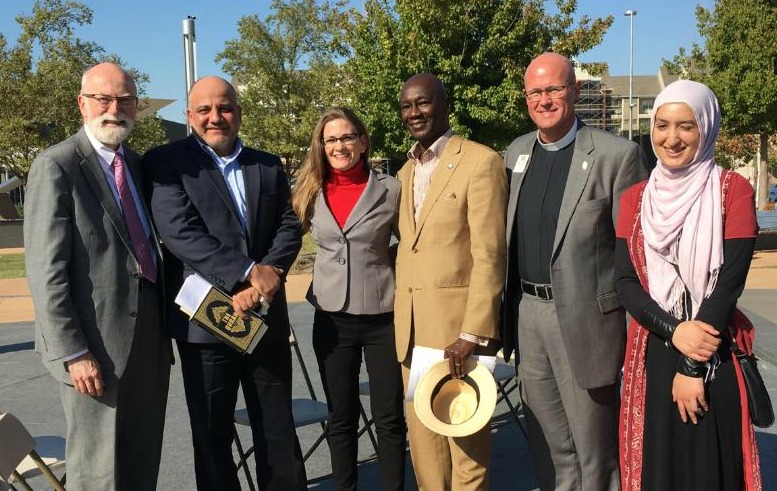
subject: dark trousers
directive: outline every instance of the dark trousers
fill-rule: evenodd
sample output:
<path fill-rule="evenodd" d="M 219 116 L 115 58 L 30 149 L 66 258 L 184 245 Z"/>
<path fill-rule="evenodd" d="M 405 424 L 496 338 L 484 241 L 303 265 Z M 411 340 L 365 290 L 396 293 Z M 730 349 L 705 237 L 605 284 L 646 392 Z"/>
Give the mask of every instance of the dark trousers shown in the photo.
<path fill-rule="evenodd" d="M 300 448 L 294 426 L 291 405 L 291 356 L 289 343 L 261 343 L 251 355 L 242 355 L 224 344 L 197 344 L 178 341 L 185 390 L 193 437 L 195 471 L 198 490 L 240 490 L 232 453 L 234 412 L 237 398 L 238 384 L 242 386 L 252 429 L 257 481 L 260 490 L 306 490 L 306 476 Z"/>
<path fill-rule="evenodd" d="M 325 312 L 317 310 L 314 317 L 313 343 L 329 407 L 329 424 L 328 437 L 334 478 L 339 490 L 357 490 L 357 465 L 359 410 L 359 375 L 363 351 L 370 380 L 370 405 L 376 428 L 378 443 L 378 458 L 381 470 L 383 490 L 400 490 L 404 487 L 406 428 L 403 410 L 403 389 L 400 366 L 396 358 L 394 335 L 393 313 L 373 315 L 355 315 Z"/>

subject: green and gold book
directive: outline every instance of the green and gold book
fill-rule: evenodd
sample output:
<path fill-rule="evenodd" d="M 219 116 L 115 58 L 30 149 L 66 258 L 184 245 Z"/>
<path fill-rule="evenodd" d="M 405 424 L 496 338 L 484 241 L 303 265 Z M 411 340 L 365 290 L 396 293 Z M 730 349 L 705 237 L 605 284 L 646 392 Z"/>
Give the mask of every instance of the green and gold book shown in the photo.
<path fill-rule="evenodd" d="M 222 341 L 240 352 L 251 353 L 266 332 L 268 327 L 261 315 L 250 310 L 248 319 L 244 319 L 234 314 L 231 297 L 208 282 L 198 275 L 191 275 L 185 281 L 175 301 L 191 320 Z"/>

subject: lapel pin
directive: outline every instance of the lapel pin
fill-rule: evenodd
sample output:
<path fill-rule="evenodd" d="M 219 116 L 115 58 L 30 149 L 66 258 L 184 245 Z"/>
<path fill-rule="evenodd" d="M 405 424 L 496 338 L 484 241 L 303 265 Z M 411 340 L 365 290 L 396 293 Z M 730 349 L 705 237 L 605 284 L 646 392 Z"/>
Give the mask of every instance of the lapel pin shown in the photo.
<path fill-rule="evenodd" d="M 588 161 L 583 161 L 582 165 L 582 169 L 585 170 L 587 169 L 589 164 L 588 165 Z"/>
<path fill-rule="evenodd" d="M 448 169 L 453 169 L 454 165 L 453 163 L 448 163 L 447 166 Z"/>

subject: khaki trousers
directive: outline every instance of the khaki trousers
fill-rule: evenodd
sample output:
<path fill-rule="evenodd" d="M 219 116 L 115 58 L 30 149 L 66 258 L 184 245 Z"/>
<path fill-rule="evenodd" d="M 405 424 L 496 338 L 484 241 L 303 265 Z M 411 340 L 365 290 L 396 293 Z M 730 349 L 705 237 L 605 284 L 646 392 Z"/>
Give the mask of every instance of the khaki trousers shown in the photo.
<path fill-rule="evenodd" d="M 488 468 L 491 456 L 491 429 L 489 424 L 480 431 L 468 437 L 448 437 L 432 432 L 417 418 L 412 401 L 405 404 L 411 457 L 419 491 L 471 491 L 488 490 Z M 403 383 L 406 391 L 410 368 L 410 355 L 402 364 Z"/>

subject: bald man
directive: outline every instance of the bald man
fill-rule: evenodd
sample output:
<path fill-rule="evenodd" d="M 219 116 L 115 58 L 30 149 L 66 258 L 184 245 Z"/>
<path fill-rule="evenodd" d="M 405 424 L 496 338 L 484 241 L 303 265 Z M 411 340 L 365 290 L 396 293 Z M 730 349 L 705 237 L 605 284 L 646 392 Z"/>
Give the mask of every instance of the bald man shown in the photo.
<path fill-rule="evenodd" d="M 574 105 L 580 92 L 570 60 L 556 53 L 544 53 L 529 63 L 524 80 L 528 112 L 538 130 L 517 138 L 509 147 L 504 158 L 511 184 L 507 212 L 508 268 L 502 331 L 506 358 L 517 348 L 530 447 L 541 490 L 619 490 L 618 455 L 618 382 L 625 349 L 625 315 L 616 295 L 614 270 L 615 226 L 621 192 L 647 176 L 643 155 L 636 144 L 586 125 L 576 117 Z"/>
<path fill-rule="evenodd" d="M 415 142 L 407 154 L 408 160 L 397 175 L 402 185 L 398 226 L 401 238 L 397 256 L 395 311 L 395 341 L 404 381 L 407 386 L 415 345 L 444 350 L 452 377 L 461 378 L 466 375 L 463 368 L 471 355 L 493 352 L 499 336 L 499 308 L 504 276 L 506 250 L 504 238 L 505 209 L 507 188 L 502 159 L 492 149 L 454 134 L 449 123 L 449 100 L 443 83 L 433 74 L 421 73 L 410 77 L 402 87 L 399 103 L 401 120 Z M 491 454 L 490 424 L 469 436 L 451 437 L 438 434 L 426 427 L 417 417 L 413 403 L 406 403 L 411 456 L 419 489 L 470 491 L 489 489 L 488 470 Z"/>
<path fill-rule="evenodd" d="M 78 103 L 85 124 L 78 133 L 41 153 L 32 165 L 26 189 L 24 234 L 28 280 L 35 308 L 36 346 L 46 367 L 61 383 L 61 398 L 67 424 L 67 489 L 155 489 L 160 459 L 171 359 L 171 342 L 163 335 L 162 280 L 161 255 L 142 194 L 140 157 L 123 144 L 133 128 L 137 105 L 136 86 L 130 75 L 117 65 L 105 63 L 92 67 L 83 74 Z"/>
<path fill-rule="evenodd" d="M 152 211 L 164 244 L 171 254 L 173 267 L 168 277 L 169 295 L 172 299 L 186 276 L 196 272 L 233 297 L 236 312 L 255 307 L 261 297 L 271 303 L 266 319 L 270 328 L 253 353 L 244 356 L 194 324 L 170 301 L 169 319 L 170 335 L 177 340 L 193 436 L 195 473 L 199 490 L 240 490 L 232 454 L 233 422 L 238 386 L 242 385 L 253 434 L 259 489 L 296 490 L 306 488 L 306 477 L 291 411 L 291 360 L 288 313 L 283 280 L 301 246 L 301 232 L 290 202 L 290 189 L 278 156 L 246 147 L 238 137 L 242 114 L 234 87 L 219 77 L 206 77 L 197 81 L 190 90 L 187 117 L 193 133 L 189 138 L 150 150 L 144 157 L 144 166 L 153 176 Z"/>

